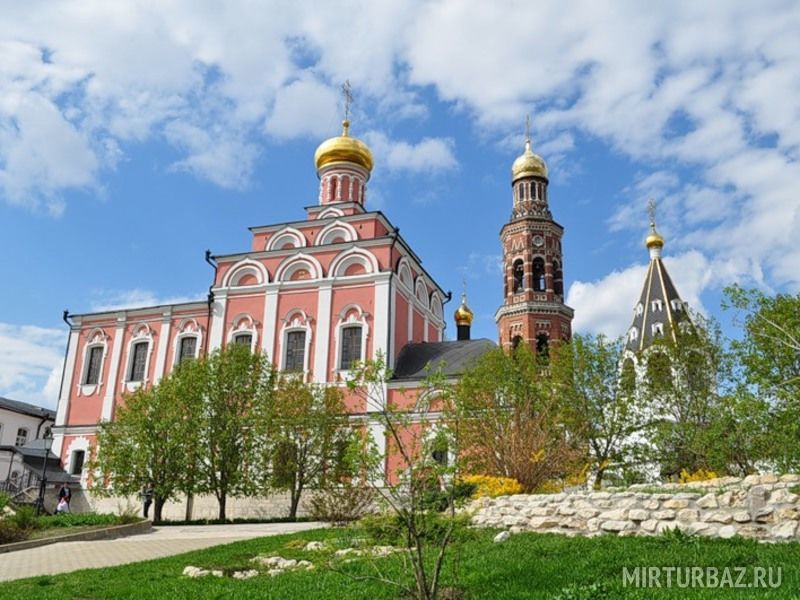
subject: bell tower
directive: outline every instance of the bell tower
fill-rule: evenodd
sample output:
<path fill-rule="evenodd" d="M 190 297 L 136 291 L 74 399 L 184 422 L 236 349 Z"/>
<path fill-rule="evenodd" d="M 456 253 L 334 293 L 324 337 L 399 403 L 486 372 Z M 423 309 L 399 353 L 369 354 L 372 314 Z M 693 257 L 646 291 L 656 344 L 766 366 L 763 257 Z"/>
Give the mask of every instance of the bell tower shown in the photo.
<path fill-rule="evenodd" d="M 501 229 L 500 236 L 503 250 L 504 292 L 503 304 L 495 314 L 501 347 L 507 350 L 525 342 L 538 352 L 546 353 L 551 343 L 569 339 L 574 311 L 564 303 L 564 291 L 562 243 L 563 227 L 554 221 L 548 203 L 548 173 L 544 160 L 532 151 L 528 120 L 526 124 L 525 150 L 512 164 L 512 187 L 513 205 L 509 222 Z"/>

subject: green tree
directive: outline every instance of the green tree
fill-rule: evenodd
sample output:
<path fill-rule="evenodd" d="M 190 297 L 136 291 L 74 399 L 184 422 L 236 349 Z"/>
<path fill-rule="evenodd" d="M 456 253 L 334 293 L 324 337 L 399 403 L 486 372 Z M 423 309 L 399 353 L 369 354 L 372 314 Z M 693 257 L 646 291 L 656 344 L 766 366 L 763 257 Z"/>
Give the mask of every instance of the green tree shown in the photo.
<path fill-rule="evenodd" d="M 511 353 L 497 348 L 485 354 L 470 368 L 464 372 L 455 392 L 455 405 L 460 423 L 462 443 L 466 450 L 463 458 L 465 468 L 472 473 L 511 477 L 517 480 L 527 492 L 533 491 L 547 481 L 574 473 L 585 458 L 585 453 L 567 397 L 551 380 L 545 358 L 535 353 L 524 343 Z"/>
<path fill-rule="evenodd" d="M 744 330 L 743 339 L 733 342 L 733 347 L 741 366 L 744 378 L 748 385 L 748 391 L 767 407 L 769 418 L 770 444 L 766 451 L 768 458 L 781 470 L 795 470 L 800 468 L 800 420 L 798 416 L 800 412 L 800 295 L 779 294 L 769 297 L 758 290 L 732 286 L 725 289 L 726 297 L 723 307 L 736 312 L 736 318 Z"/>
<path fill-rule="evenodd" d="M 303 491 L 310 486 L 321 487 L 344 476 L 344 471 L 348 471 L 346 463 L 348 445 L 352 438 L 340 388 L 304 382 L 300 377 L 288 374 L 278 377 L 272 411 L 269 416 L 269 423 L 265 428 L 271 441 L 270 465 L 264 471 L 271 472 L 270 483 L 272 488 L 288 490 L 290 495 L 289 517 L 295 518 Z"/>
<path fill-rule="evenodd" d="M 199 443 L 202 455 L 196 475 L 198 490 L 214 494 L 218 502 L 218 519 L 226 519 L 226 503 L 228 497 L 255 494 L 259 479 L 258 456 L 265 452 L 264 445 L 269 442 L 259 435 L 259 424 L 270 411 L 274 394 L 275 372 L 269 360 L 259 352 L 251 352 L 247 346 L 232 344 L 223 349 L 214 351 L 208 358 L 202 361 L 202 406 L 197 414 Z"/>
<path fill-rule="evenodd" d="M 608 467 L 613 464 L 624 467 L 631 462 L 633 449 L 632 437 L 647 426 L 649 419 L 636 394 L 634 365 L 629 357 L 622 362 L 623 340 L 609 340 L 603 336 L 575 335 L 570 342 L 559 345 L 551 359 L 550 372 L 556 388 L 563 396 L 574 420 L 573 429 L 579 430 L 587 443 L 595 474 L 594 487 L 599 488 Z"/>
<path fill-rule="evenodd" d="M 196 421 L 191 417 L 199 404 L 195 386 L 200 370 L 198 364 L 184 365 L 152 387 L 139 389 L 125 399 L 117 409 L 114 421 L 101 423 L 89 468 L 94 474 L 91 486 L 95 492 L 104 495 L 137 495 L 151 481 L 154 487 L 154 521 L 161 521 L 164 502 L 176 497 L 179 492 L 185 492 L 193 485 L 186 475 L 195 469 L 194 455 L 186 450 L 195 444 L 197 438 Z"/>

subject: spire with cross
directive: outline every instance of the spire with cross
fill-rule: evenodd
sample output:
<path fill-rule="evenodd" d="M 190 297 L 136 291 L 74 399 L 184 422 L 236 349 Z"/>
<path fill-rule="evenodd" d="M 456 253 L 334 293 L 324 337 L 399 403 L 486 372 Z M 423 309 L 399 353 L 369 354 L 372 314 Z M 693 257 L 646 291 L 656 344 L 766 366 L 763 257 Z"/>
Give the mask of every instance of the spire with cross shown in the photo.
<path fill-rule="evenodd" d="M 648 201 L 647 210 L 649 219 L 649 223 L 651 228 L 655 229 L 656 221 L 656 210 L 657 204 L 654 198 L 650 198 Z"/>
<path fill-rule="evenodd" d="M 341 87 L 342 91 L 344 108 L 344 121 L 349 123 L 350 113 L 351 107 L 353 100 L 352 89 L 349 80 L 346 80 Z"/>

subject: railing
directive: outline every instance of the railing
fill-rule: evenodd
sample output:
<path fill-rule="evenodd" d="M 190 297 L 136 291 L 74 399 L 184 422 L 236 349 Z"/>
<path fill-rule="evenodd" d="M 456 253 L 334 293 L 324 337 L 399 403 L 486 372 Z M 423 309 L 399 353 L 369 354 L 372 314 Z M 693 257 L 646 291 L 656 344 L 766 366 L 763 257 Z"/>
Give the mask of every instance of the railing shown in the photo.
<path fill-rule="evenodd" d="M 4 492 L 12 496 L 19 492 L 20 488 L 19 484 L 15 481 L 8 480 L 6 481 L 0 481 L 0 492 Z"/>

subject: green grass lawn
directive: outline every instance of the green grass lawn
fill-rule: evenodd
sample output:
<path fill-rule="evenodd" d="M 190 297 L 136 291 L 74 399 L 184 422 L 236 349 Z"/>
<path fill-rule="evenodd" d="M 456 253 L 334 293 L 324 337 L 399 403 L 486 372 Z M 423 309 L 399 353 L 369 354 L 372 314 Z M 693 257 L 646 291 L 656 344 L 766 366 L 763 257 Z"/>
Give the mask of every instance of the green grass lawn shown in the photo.
<path fill-rule="evenodd" d="M 560 598 L 565 599 L 628 598 L 800 598 L 800 544 L 761 544 L 745 540 L 718 540 L 682 537 L 638 538 L 626 537 L 572 538 L 549 534 L 520 534 L 501 544 L 492 543 L 494 531 L 472 530 L 448 568 L 447 584 L 453 584 L 454 571 L 458 573 L 456 585 L 470 598 Z M 328 539 L 332 545 L 347 546 L 349 530 L 317 530 L 293 535 L 262 538 L 217 547 L 173 557 L 100 570 L 87 570 L 59 576 L 47 576 L 0 584 L 0 599 L 67 598 L 95 599 L 106 598 L 298 598 L 302 599 L 399 598 L 397 591 L 377 582 L 356 581 L 352 576 L 372 573 L 370 560 L 395 577 L 400 577 L 400 556 L 357 560 L 342 566 L 344 573 L 326 569 L 319 555 L 299 549 L 304 541 Z M 623 589 L 622 568 L 638 566 L 782 567 L 782 586 L 777 589 L 760 590 L 678 589 Z M 249 559 L 258 553 L 279 554 L 285 558 L 310 559 L 318 566 L 317 571 L 285 573 L 274 578 L 265 574 L 247 581 L 214 578 L 190 579 L 180 574 L 187 564 L 207 568 L 249 568 Z M 61 551 L 70 551 L 66 544 Z"/>

